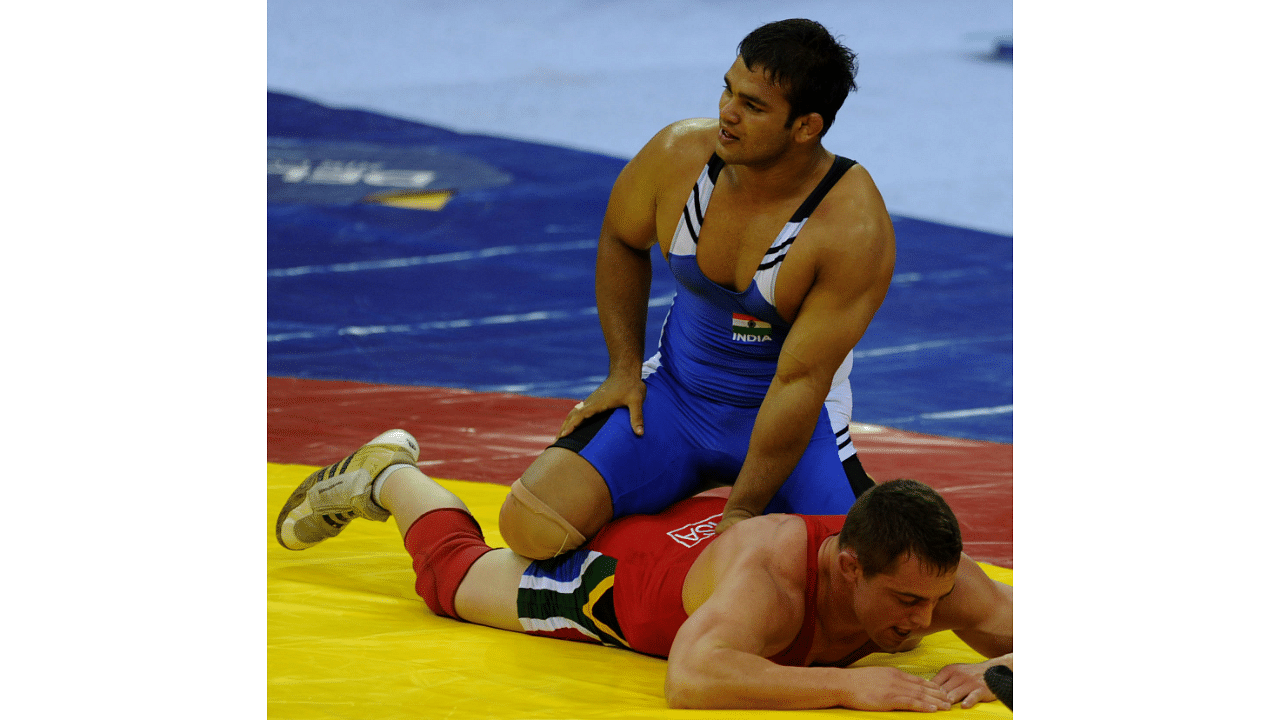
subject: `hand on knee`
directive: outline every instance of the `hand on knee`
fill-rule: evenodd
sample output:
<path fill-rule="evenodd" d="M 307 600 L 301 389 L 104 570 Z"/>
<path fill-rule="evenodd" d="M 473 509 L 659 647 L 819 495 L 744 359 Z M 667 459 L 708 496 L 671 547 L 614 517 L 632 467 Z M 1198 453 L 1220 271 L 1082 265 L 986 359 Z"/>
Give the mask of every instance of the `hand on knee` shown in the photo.
<path fill-rule="evenodd" d="M 518 479 L 513 485 L 499 513 L 499 529 L 509 548 L 518 554 L 534 560 L 547 559 L 574 550 L 586 542 L 585 536 L 551 507 L 530 493 Z"/>

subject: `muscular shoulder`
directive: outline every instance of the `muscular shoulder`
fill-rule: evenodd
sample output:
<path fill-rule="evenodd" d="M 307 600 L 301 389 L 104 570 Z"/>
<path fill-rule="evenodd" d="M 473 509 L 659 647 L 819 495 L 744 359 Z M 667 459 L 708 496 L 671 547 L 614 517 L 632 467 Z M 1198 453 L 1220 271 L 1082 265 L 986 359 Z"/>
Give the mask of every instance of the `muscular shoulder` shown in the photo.
<path fill-rule="evenodd" d="M 709 119 L 691 119 L 673 123 L 656 134 L 626 165 L 614 183 L 601 234 L 611 236 L 637 250 L 647 251 L 655 242 L 668 242 L 678 210 L 684 203 L 683 194 L 687 194 L 714 150 L 717 122 Z"/>
<path fill-rule="evenodd" d="M 722 539 L 728 541 L 735 555 L 767 569 L 786 585 L 798 582 L 799 589 L 803 590 L 806 573 L 808 553 L 808 528 L 804 519 L 795 515 L 771 514 L 751 518 L 738 523 L 726 531 Z"/>
<path fill-rule="evenodd" d="M 802 628 L 805 614 L 805 578 L 807 533 L 800 518 L 774 515 L 743 520 L 717 537 L 694 565 L 683 589 L 684 608 L 691 617 L 682 627 L 672 647 L 671 660 L 676 664 L 683 655 L 682 649 L 700 638 L 712 638 L 713 646 L 735 649 L 764 658 L 776 655 L 792 643 Z M 699 563 L 709 559 L 715 559 L 699 568 Z"/>
<path fill-rule="evenodd" d="M 935 613 L 935 626 L 939 629 L 960 630 L 979 627 L 1002 605 L 1007 602 L 1006 595 L 1010 587 L 993 582 L 975 561 L 964 554 L 957 570 L 955 590 L 940 602 Z"/>
<path fill-rule="evenodd" d="M 614 187 L 606 220 L 606 227 L 625 237 L 633 247 L 646 249 L 656 242 L 662 243 L 663 252 L 667 250 L 678 218 L 690 191 L 715 148 L 718 123 L 714 120 L 703 118 L 678 121 L 668 126 L 655 135 L 625 167 Z"/>
<path fill-rule="evenodd" d="M 811 216 L 808 229 L 812 238 L 846 247 L 852 243 L 863 244 L 875 249 L 882 249 L 886 244 L 891 247 L 893 239 L 892 223 L 880 193 L 869 173 L 860 163 L 850 168 L 819 205 Z"/>
<path fill-rule="evenodd" d="M 675 122 L 659 131 L 636 156 L 635 160 L 643 164 L 646 168 L 664 175 L 677 176 L 699 171 L 714 152 L 719 122 L 710 118 L 694 118 Z"/>
<path fill-rule="evenodd" d="M 896 255 L 893 227 L 880 195 L 867 171 L 859 164 L 849 169 L 813 212 L 791 252 L 775 293 L 776 304 L 783 317 L 797 317 L 801 304 L 826 310 L 815 315 L 824 319 L 816 328 L 821 337 L 840 345 L 839 360 L 854 345 L 884 297 L 892 278 Z M 839 340 L 826 329 L 835 325 L 848 331 Z"/>
<path fill-rule="evenodd" d="M 717 120 L 710 118 L 692 118 L 675 122 L 660 130 L 649 143 L 656 151 L 672 156 L 682 156 L 690 154 L 703 157 L 702 162 L 708 158 L 714 150 L 719 125 Z"/>
<path fill-rule="evenodd" d="M 804 229 L 804 244 L 797 243 L 797 259 L 801 258 L 812 270 L 814 279 L 826 286 L 855 294 L 867 288 L 888 289 L 896 257 L 895 239 L 892 222 L 873 180 L 860 164 L 847 171 L 814 211 Z"/>

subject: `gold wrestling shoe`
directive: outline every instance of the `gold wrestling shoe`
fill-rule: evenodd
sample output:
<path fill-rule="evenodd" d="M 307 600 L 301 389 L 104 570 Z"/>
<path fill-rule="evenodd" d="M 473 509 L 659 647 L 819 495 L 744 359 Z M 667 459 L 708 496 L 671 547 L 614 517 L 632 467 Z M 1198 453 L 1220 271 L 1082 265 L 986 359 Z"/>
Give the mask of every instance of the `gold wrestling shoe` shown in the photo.
<path fill-rule="evenodd" d="M 291 550 L 303 550 L 337 535 L 356 517 L 385 522 L 391 514 L 373 501 L 371 492 L 374 479 L 389 466 L 402 463 L 416 466 L 420 447 L 412 434 L 400 429 L 394 429 L 382 433 L 343 460 L 313 473 L 294 491 L 279 514 L 276 527 L 276 536 L 282 546 Z"/>

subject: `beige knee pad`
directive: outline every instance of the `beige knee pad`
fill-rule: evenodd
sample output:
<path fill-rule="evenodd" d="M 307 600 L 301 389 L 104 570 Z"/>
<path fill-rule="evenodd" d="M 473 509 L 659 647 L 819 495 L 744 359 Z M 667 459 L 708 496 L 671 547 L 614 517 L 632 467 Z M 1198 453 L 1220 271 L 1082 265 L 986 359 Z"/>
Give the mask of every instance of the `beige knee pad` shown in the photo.
<path fill-rule="evenodd" d="M 586 540 L 585 536 L 549 506 L 526 489 L 520 480 L 515 480 L 499 512 L 499 525 L 500 531 L 509 548 L 519 554 L 535 560 L 547 559 L 581 546 Z"/>

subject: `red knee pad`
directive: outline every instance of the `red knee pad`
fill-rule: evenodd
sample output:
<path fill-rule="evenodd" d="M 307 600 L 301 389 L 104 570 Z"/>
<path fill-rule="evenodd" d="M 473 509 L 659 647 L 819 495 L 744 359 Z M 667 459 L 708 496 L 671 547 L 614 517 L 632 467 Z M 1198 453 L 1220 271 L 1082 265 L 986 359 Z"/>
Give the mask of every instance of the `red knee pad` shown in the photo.
<path fill-rule="evenodd" d="M 414 522 L 405 536 L 405 548 L 412 557 L 414 570 L 417 576 L 416 591 L 435 614 L 461 619 L 455 612 L 454 597 L 458 588 L 471 566 L 480 557 L 493 549 L 484 542 L 481 528 L 470 514 L 457 508 L 443 508 L 426 513 Z"/>

